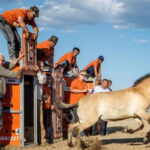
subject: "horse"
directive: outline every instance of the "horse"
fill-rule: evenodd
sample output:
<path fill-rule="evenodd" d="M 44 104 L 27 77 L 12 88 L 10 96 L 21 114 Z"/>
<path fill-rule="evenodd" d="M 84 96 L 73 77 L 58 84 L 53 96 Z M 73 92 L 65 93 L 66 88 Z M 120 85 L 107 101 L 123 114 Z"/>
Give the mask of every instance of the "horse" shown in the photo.
<path fill-rule="evenodd" d="M 72 146 L 76 145 L 72 142 L 73 135 L 74 136 L 81 141 L 80 133 L 84 130 L 95 124 L 98 120 L 113 121 L 117 121 L 132 118 L 139 122 L 139 127 L 134 130 L 129 130 L 130 134 L 143 129 L 145 125 L 146 124 L 150 125 L 150 74 L 148 74 L 138 79 L 131 87 L 124 89 L 116 91 L 100 93 L 90 94 L 83 97 L 80 100 L 75 106 L 77 107 L 77 112 L 78 121 L 70 125 L 68 131 L 68 146 Z M 57 101 L 56 99 L 56 104 L 59 108 L 64 109 L 68 109 L 74 106 L 60 102 L 59 101 L 59 105 L 57 105 Z M 147 132 L 146 136 L 145 136 L 143 141 L 144 143 L 148 143 L 150 139 L 150 132 Z"/>

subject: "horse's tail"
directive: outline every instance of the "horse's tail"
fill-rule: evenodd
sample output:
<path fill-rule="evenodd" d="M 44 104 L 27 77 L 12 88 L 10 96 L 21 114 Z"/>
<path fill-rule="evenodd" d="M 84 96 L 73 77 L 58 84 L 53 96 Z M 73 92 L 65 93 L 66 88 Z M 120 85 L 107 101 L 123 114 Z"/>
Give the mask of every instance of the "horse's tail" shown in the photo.
<path fill-rule="evenodd" d="M 66 115 L 64 116 L 67 122 L 71 123 L 76 122 L 79 120 L 77 113 L 77 110 L 78 104 L 67 104 L 63 102 L 56 100 L 54 103 L 55 106 L 59 109 L 63 110 Z"/>
<path fill-rule="evenodd" d="M 79 106 L 77 105 L 79 104 L 67 104 L 63 102 L 56 100 L 55 102 L 54 100 L 54 105 L 58 108 L 62 110 L 71 109 Z"/>

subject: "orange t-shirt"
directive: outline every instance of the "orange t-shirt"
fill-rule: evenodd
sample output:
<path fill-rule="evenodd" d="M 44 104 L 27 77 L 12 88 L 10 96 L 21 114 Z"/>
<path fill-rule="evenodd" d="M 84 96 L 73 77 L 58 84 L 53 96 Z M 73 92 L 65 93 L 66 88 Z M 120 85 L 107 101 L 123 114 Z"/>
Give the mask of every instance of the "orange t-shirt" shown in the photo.
<path fill-rule="evenodd" d="M 41 54 L 40 59 L 42 61 L 46 61 L 51 58 L 48 57 L 52 56 L 53 57 L 54 48 L 53 45 L 52 41 L 45 40 L 47 41 L 44 41 L 40 43 L 37 44 L 37 50 L 42 52 L 42 56 Z"/>
<path fill-rule="evenodd" d="M 91 67 L 97 68 L 97 71 L 99 71 L 100 65 L 99 61 L 97 60 L 99 59 L 97 59 L 93 61 L 87 65 L 87 66 L 82 69 L 85 70 L 86 70 Z"/>
<path fill-rule="evenodd" d="M 84 90 L 88 89 L 88 84 L 85 82 L 79 79 L 79 77 L 78 77 L 73 80 L 72 81 L 69 88 L 77 90 Z M 76 92 L 70 92 L 69 103 L 72 104 L 76 104 L 80 99 L 81 98 L 87 94 L 86 92 L 74 93 Z"/>
<path fill-rule="evenodd" d="M 75 65 L 76 63 L 76 57 L 74 57 L 73 52 L 74 51 L 72 51 L 67 53 L 59 59 L 56 63 L 56 64 L 60 64 L 64 62 L 64 61 L 68 61 L 70 65 Z"/>
<path fill-rule="evenodd" d="M 30 10 L 18 8 L 16 9 L 6 11 L 1 14 L 0 15 L 1 16 L 6 20 L 8 24 L 13 25 L 14 22 L 18 23 L 18 17 L 22 17 L 23 21 L 24 19 L 25 24 L 28 24 L 34 27 L 37 25 L 35 24 L 34 19 L 32 20 L 28 20 L 27 16 L 27 12 Z"/>
<path fill-rule="evenodd" d="M 42 50 L 40 51 L 44 52 L 45 57 L 48 57 L 54 54 L 53 53 L 54 50 L 52 41 L 44 40 L 46 41 L 41 42 L 37 44 L 37 50 Z"/>

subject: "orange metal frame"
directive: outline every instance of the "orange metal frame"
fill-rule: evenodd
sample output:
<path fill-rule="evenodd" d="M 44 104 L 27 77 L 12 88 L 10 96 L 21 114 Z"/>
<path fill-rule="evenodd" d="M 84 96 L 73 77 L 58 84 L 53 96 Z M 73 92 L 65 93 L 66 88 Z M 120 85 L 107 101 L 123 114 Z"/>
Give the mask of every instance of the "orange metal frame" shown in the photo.
<path fill-rule="evenodd" d="M 4 110 L 3 115 L 3 127 L 0 131 L 0 144 L 5 145 L 14 145 L 18 146 L 22 145 L 21 136 L 21 135 L 23 131 L 21 131 L 21 112 L 21 91 L 22 93 L 21 87 L 21 82 L 17 82 L 19 83 L 8 83 L 7 86 L 7 93 L 6 95 L 3 99 L 3 106 Z M 23 60 L 23 66 L 27 66 L 29 69 L 30 70 L 23 73 L 26 75 L 35 75 L 33 68 L 36 64 L 36 40 L 34 40 L 34 34 L 32 33 L 30 33 L 30 35 L 28 39 L 27 40 L 26 35 L 24 31 L 23 30 L 22 37 L 22 46 L 21 51 L 25 53 L 26 54 Z M 15 71 L 19 69 L 19 67 L 17 67 L 16 69 L 15 67 Z M 12 81 L 17 81 L 16 79 L 12 79 Z"/>

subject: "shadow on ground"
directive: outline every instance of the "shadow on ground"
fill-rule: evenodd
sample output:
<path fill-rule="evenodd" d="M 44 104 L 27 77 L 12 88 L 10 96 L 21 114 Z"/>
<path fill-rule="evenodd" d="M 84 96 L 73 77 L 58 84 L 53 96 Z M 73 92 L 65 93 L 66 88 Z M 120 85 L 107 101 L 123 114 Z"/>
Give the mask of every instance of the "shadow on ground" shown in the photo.
<path fill-rule="evenodd" d="M 126 144 L 128 144 L 126 143 L 133 145 L 131 144 L 139 145 L 143 144 L 143 138 L 119 138 L 117 139 L 104 139 L 101 141 L 103 145 L 110 144 L 115 144 L 113 143 L 119 144 L 123 143 Z"/>
<path fill-rule="evenodd" d="M 118 126 L 114 127 L 111 127 L 107 128 L 107 132 L 110 134 L 115 133 L 119 131 L 122 132 L 124 129 L 124 127 Z"/>

